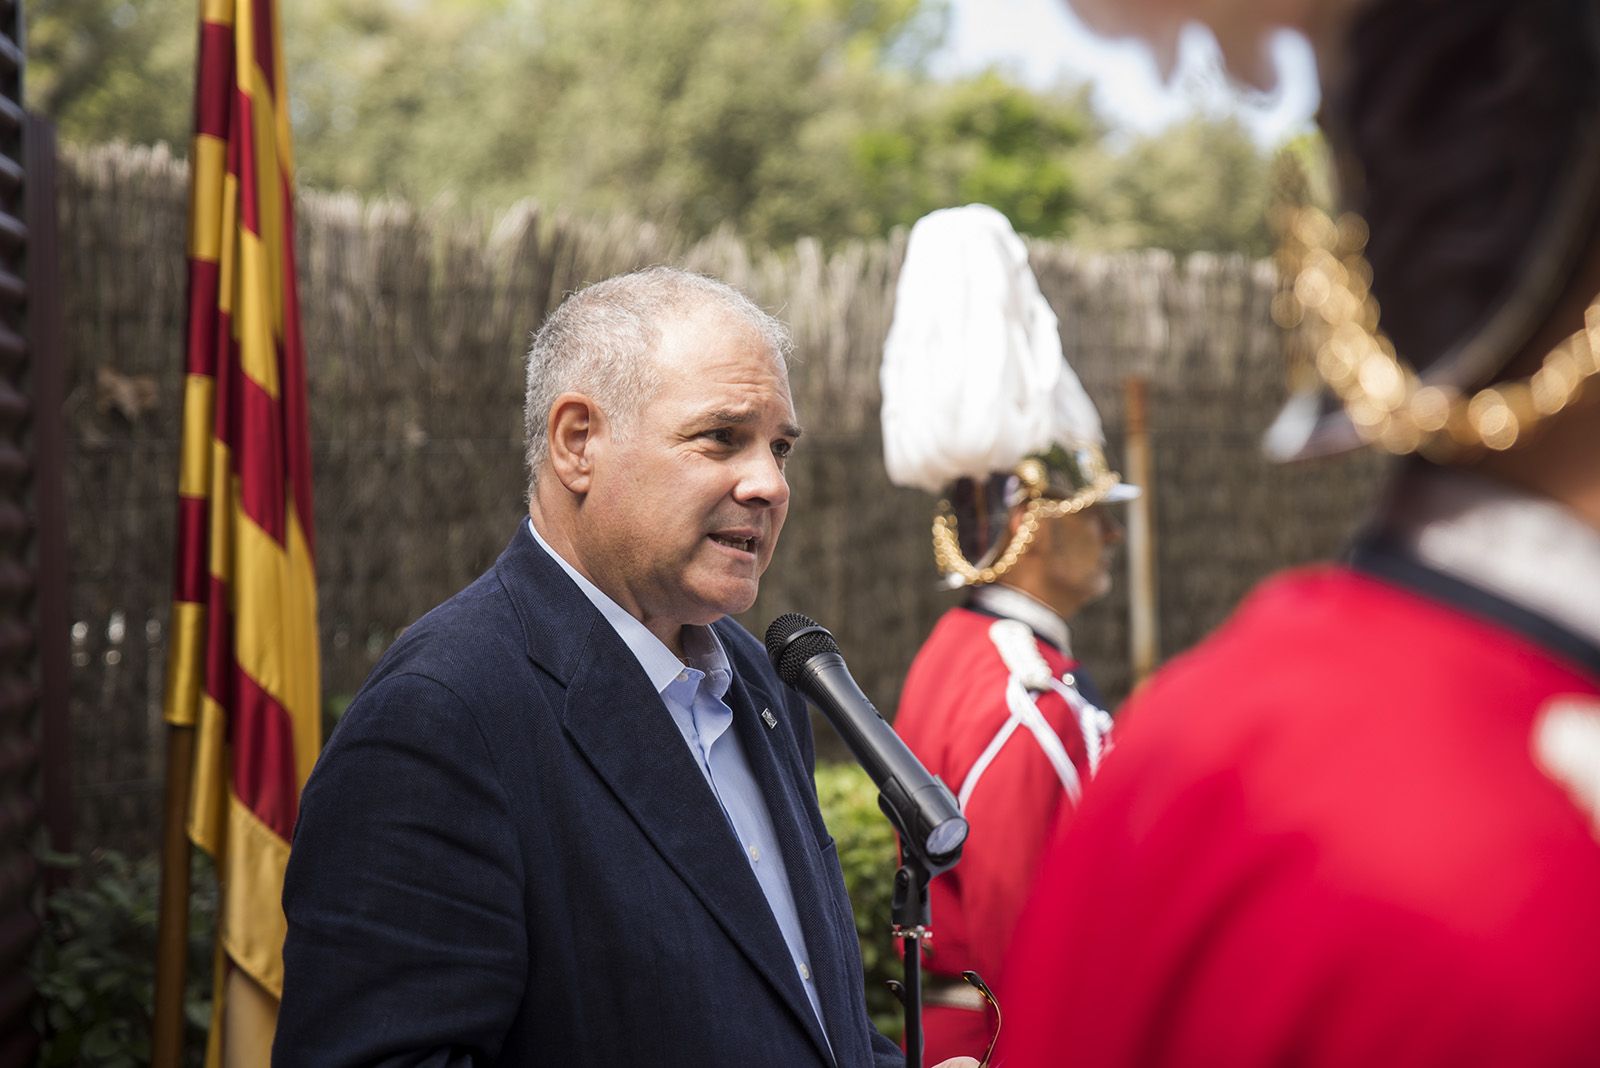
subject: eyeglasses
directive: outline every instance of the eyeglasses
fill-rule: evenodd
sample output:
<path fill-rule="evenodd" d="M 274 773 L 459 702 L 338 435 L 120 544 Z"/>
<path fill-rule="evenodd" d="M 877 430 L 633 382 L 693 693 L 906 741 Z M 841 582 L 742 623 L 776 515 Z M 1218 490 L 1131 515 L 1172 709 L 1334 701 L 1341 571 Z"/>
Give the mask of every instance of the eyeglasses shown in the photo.
<path fill-rule="evenodd" d="M 971 986 L 994 1013 L 995 1021 L 995 1028 L 987 1049 L 979 1064 L 979 1068 L 990 1068 L 992 1058 L 1000 1033 L 1003 1021 L 998 1000 L 981 976 L 974 969 L 962 971 L 962 978 Z M 899 981 L 891 979 L 886 981 L 886 985 L 903 1004 L 905 1000 L 905 989 Z"/>
<path fill-rule="evenodd" d="M 982 978 L 976 971 L 968 969 L 962 972 L 962 978 L 978 992 L 995 1014 L 995 1029 L 986 1052 L 980 1062 L 979 1068 L 989 1068 L 998 1039 L 1003 1021 L 998 1000 Z"/>

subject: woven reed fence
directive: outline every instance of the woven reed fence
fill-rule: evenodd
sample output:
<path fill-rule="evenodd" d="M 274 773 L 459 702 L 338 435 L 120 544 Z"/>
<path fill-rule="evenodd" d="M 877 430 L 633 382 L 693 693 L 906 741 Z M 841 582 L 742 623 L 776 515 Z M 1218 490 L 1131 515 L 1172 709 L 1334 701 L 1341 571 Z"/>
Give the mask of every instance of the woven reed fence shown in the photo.
<path fill-rule="evenodd" d="M 933 500 L 889 485 L 880 466 L 877 371 L 904 237 L 825 252 L 810 242 L 780 253 L 751 250 L 725 234 L 688 247 L 646 224 L 580 221 L 521 204 L 494 218 L 472 217 L 308 192 L 299 197 L 300 288 L 310 379 L 323 671 L 330 706 L 353 693 L 377 658 L 407 623 L 477 575 L 500 552 L 525 508 L 520 432 L 521 360 L 530 333 L 567 290 L 645 263 L 674 262 L 726 278 L 789 321 L 797 337 L 794 395 L 808 433 L 790 468 L 795 501 L 776 559 L 746 624 L 758 631 L 782 610 L 801 610 L 834 628 L 862 685 L 890 712 L 913 652 L 952 596 L 936 589 L 927 539 Z M 69 358 L 68 440 L 77 843 L 143 851 L 156 842 L 162 757 L 160 708 L 175 507 L 185 289 L 186 167 L 160 150 L 100 148 L 72 150 L 63 161 L 60 208 Z M 1082 254 L 1059 244 L 1035 243 L 1032 257 L 1044 291 L 1060 315 L 1066 351 L 1104 414 L 1115 455 L 1121 431 L 1121 379 L 1132 373 L 1150 378 L 1162 648 L 1168 656 L 1196 642 L 1268 570 L 1334 552 L 1359 518 L 1379 472 L 1370 456 L 1281 470 L 1258 457 L 1258 436 L 1281 399 L 1281 339 L 1270 322 L 1271 267 L 1230 258 Z M 1077 650 L 1112 699 L 1128 689 L 1126 603 L 1122 588 L 1075 622 Z"/>

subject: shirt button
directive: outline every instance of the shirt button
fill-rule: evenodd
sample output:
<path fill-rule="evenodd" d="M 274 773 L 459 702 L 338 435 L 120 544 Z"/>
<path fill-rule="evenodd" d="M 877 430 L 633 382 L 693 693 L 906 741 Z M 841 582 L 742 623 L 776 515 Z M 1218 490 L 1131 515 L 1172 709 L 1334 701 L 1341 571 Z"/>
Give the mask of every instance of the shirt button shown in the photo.
<path fill-rule="evenodd" d="M 806 981 L 810 981 L 812 977 L 808 965 L 802 962 L 799 969 L 802 979 Z"/>
<path fill-rule="evenodd" d="M 760 858 L 760 851 L 759 847 L 755 845 L 749 846 L 747 851 L 752 862 L 759 862 Z"/>
<path fill-rule="evenodd" d="M 686 671 L 680 671 L 676 677 L 677 681 L 683 682 L 688 680 L 688 675 Z"/>

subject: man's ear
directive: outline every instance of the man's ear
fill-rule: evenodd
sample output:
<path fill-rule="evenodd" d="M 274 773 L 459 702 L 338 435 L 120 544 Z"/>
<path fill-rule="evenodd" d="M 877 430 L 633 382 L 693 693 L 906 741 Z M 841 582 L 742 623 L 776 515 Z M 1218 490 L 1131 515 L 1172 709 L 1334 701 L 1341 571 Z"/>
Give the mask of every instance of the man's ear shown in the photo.
<path fill-rule="evenodd" d="M 567 490 L 575 494 L 587 493 L 591 484 L 594 464 L 600 447 L 604 416 L 593 400 L 584 394 L 570 392 L 559 395 L 552 405 L 547 421 L 547 434 L 550 464 L 556 476 Z"/>

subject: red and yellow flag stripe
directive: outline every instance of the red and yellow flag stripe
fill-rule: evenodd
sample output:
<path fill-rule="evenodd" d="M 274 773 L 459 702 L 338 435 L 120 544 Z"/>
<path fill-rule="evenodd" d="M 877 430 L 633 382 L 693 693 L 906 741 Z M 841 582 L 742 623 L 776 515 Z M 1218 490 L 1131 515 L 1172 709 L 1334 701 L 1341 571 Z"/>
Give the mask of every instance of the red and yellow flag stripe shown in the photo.
<path fill-rule="evenodd" d="M 301 788 L 320 747 L 320 690 L 305 365 L 296 294 L 290 133 L 276 0 L 201 0 L 189 247 L 189 314 L 174 605 L 165 712 L 169 723 L 196 729 L 196 756 L 188 824 L 191 839 L 216 859 L 223 894 L 218 936 L 217 991 L 207 1064 L 266 1064 L 282 981 L 282 881 Z"/>

